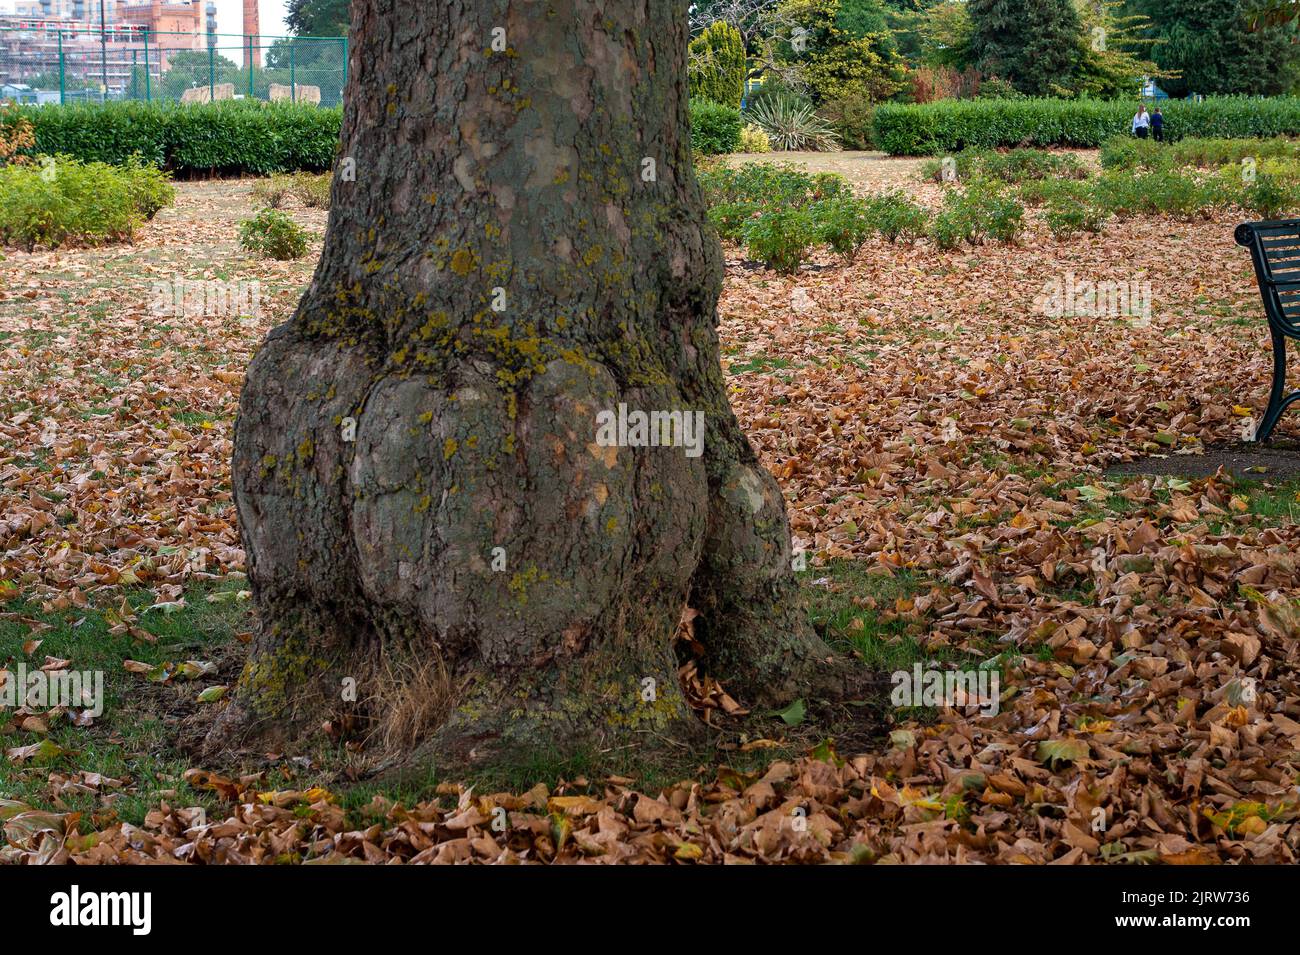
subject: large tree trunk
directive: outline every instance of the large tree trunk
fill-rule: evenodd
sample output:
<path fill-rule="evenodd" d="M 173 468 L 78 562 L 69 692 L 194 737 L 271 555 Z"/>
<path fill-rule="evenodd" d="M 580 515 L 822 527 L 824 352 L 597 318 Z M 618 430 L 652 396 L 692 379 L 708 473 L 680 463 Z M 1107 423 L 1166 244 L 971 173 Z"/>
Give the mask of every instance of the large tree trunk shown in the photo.
<path fill-rule="evenodd" d="M 431 729 L 434 752 L 458 762 L 516 748 L 610 746 L 648 731 L 671 736 L 689 727 L 672 638 L 685 605 L 699 610 L 694 633 L 706 650 L 699 666 L 745 703 L 774 705 L 803 694 L 828 667 L 829 650 L 811 633 L 799 606 L 783 498 L 741 431 L 726 398 L 715 325 L 722 263 L 691 168 L 685 90 L 686 14 L 680 0 L 353 0 L 353 47 L 341 155 L 322 260 L 294 318 L 271 333 L 250 366 L 236 431 L 234 491 L 260 628 L 235 694 L 208 741 L 293 739 L 348 711 L 348 678 L 358 681 L 353 715 L 381 728 L 401 708 L 429 702 L 431 665 L 446 673 L 449 699 Z M 679 447 L 604 447 L 598 439 L 598 413 L 630 410 L 703 411 L 703 455 Z"/>

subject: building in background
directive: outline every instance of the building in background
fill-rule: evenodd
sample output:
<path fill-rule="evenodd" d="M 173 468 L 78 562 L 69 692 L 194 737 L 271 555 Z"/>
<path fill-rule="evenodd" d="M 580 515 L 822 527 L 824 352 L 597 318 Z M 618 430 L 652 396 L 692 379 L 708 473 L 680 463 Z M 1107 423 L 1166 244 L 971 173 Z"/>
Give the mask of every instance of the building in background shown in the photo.
<path fill-rule="evenodd" d="M 0 84 L 38 80 L 40 86 L 50 86 L 50 77 L 58 77 L 62 60 L 64 82 L 77 89 L 107 87 L 107 95 L 121 95 L 134 83 L 139 83 L 148 62 L 148 72 L 155 78 L 167 70 L 170 58 L 181 51 L 202 51 L 215 40 L 207 34 L 215 31 L 215 6 L 205 24 L 205 0 L 104 0 L 102 26 L 100 0 L 16 0 L 10 13 L 0 13 Z"/>

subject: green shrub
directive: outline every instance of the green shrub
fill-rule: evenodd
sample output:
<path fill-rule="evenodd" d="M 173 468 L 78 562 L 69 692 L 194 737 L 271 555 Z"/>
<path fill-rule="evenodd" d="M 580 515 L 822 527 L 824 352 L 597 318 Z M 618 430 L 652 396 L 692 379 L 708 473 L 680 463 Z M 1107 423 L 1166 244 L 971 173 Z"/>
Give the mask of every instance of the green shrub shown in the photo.
<path fill-rule="evenodd" d="M 968 217 L 960 210 L 953 208 L 944 208 L 930 222 L 927 235 L 940 250 L 952 250 L 967 241 L 976 241 L 973 227 Z"/>
<path fill-rule="evenodd" d="M 866 94 L 859 90 L 851 90 L 845 94 L 829 100 L 822 104 L 820 112 L 838 138 L 842 147 L 847 149 L 866 150 L 874 148 L 873 118 L 876 105 Z"/>
<path fill-rule="evenodd" d="M 892 190 L 869 198 L 866 207 L 866 216 L 873 230 L 892 243 L 901 240 L 912 241 L 925 234 L 929 219 L 927 212 L 901 190 Z"/>
<path fill-rule="evenodd" d="M 951 155 L 971 146 L 990 148 L 1026 146 L 1096 148 L 1116 134 L 1127 134 L 1135 107 L 1131 100 L 998 99 L 944 100 L 923 104 L 884 103 L 876 108 L 873 120 L 876 147 L 895 155 Z M 1170 101 L 1162 104 L 1166 135 L 1171 143 L 1185 137 L 1248 138 L 1300 135 L 1300 97 L 1277 97 L 1261 100 L 1244 97 L 1212 97 L 1201 101 Z"/>
<path fill-rule="evenodd" d="M 240 244 L 246 251 L 279 260 L 295 259 L 305 254 L 308 246 L 308 235 L 293 219 L 284 213 L 273 209 L 262 209 L 253 218 L 240 223 Z"/>
<path fill-rule="evenodd" d="M 736 27 L 722 21 L 715 21 L 689 43 L 690 57 L 688 75 L 690 96 L 739 109 L 743 98 L 746 62 L 744 41 Z"/>
<path fill-rule="evenodd" d="M 1068 179 L 1048 179 L 1027 180 L 1018 186 L 1017 193 L 1021 202 L 1030 205 L 1081 203 L 1092 203 L 1096 201 L 1092 185 L 1087 181 Z"/>
<path fill-rule="evenodd" d="M 708 217 L 716 229 L 720 237 L 732 241 L 741 241 L 745 224 L 761 210 L 761 204 L 754 202 L 735 202 L 711 206 L 708 211 Z"/>
<path fill-rule="evenodd" d="M 742 124 L 741 115 L 738 109 L 702 99 L 691 99 L 689 106 L 692 148 L 706 155 L 736 152 L 740 149 Z"/>
<path fill-rule="evenodd" d="M 807 102 L 788 95 L 779 95 L 764 98 L 751 106 L 747 113 L 749 119 L 766 133 L 773 148 L 780 150 L 804 150 L 823 151 L 837 148 L 838 141 L 833 131 Z"/>
<path fill-rule="evenodd" d="M 1277 176 L 1267 173 L 1259 173 L 1254 181 L 1244 188 L 1241 193 L 1240 203 L 1243 208 L 1262 220 L 1280 219 L 1297 207 L 1297 190 Z"/>
<path fill-rule="evenodd" d="M 986 237 L 995 241 L 1010 243 L 1016 241 L 1023 228 L 1024 207 L 1014 198 L 1002 192 L 993 183 L 977 180 L 964 190 L 951 189 L 945 196 L 945 206 L 930 224 L 930 238 L 942 249 L 952 249 L 962 242 L 975 243 Z"/>
<path fill-rule="evenodd" d="M 137 154 L 126 165 L 119 168 L 125 179 L 133 205 L 145 220 L 150 220 L 162 209 L 172 204 L 175 200 L 175 189 L 169 173 L 145 162 Z"/>
<path fill-rule="evenodd" d="M 70 156 L 41 157 L 38 163 L 12 164 L 0 168 L 0 242 L 32 250 L 39 246 L 52 248 L 72 244 L 99 244 L 106 241 L 129 240 L 140 223 L 174 200 L 174 190 L 164 173 L 135 159 L 124 168 L 96 162 L 84 163 Z"/>
<path fill-rule="evenodd" d="M 747 162 L 736 166 L 722 165 L 699 172 L 697 177 L 704 191 L 706 202 L 710 205 L 744 202 L 756 203 L 766 206 L 783 205 L 800 206 L 823 199 L 852 194 L 847 182 L 843 177 L 830 173 L 821 173 L 814 176 L 793 165 L 762 162 Z"/>
<path fill-rule="evenodd" d="M 842 195 L 820 201 L 809 206 L 809 213 L 815 225 L 815 234 L 818 241 L 827 245 L 834 251 L 844 257 L 851 259 L 874 231 L 873 222 L 869 216 L 866 203 L 850 195 Z"/>
<path fill-rule="evenodd" d="M 1184 219 L 1188 219 L 1203 215 L 1227 198 L 1215 181 L 1200 181 L 1194 177 L 1168 169 L 1155 169 L 1143 172 L 1108 172 L 1098 179 L 1096 189 L 1097 198 L 1101 207 L 1121 218 L 1147 214 L 1165 214 Z"/>
<path fill-rule="evenodd" d="M 817 238 L 816 226 L 809 212 L 805 208 L 779 207 L 765 211 L 745 224 L 743 234 L 749 256 L 782 273 L 793 273 L 797 270 Z"/>
<path fill-rule="evenodd" d="M 954 162 L 957 179 L 965 179 L 981 176 L 1011 183 L 1048 179 L 1085 179 L 1090 174 L 1087 168 L 1073 153 L 1054 153 L 1043 150 L 1019 148 L 1004 152 L 974 147 L 970 147 L 949 158 Z M 923 178 L 942 181 L 944 160 L 931 160 L 922 165 Z"/>
<path fill-rule="evenodd" d="M 179 175 L 204 174 L 267 174 L 299 170 L 324 171 L 333 166 L 338 146 L 342 110 L 309 105 L 244 100 L 186 105 L 132 102 L 24 107 L 19 112 L 31 122 L 36 141 L 30 153 L 65 154 L 86 162 L 99 161 L 117 165 L 127 164 L 135 153 L 146 163 L 170 170 Z"/>
<path fill-rule="evenodd" d="M 1055 198 L 1048 202 L 1043 218 L 1053 236 L 1058 239 L 1069 238 L 1081 232 L 1096 233 L 1101 231 L 1105 222 L 1110 216 L 1109 211 L 1094 202 L 1088 201 L 1073 201 L 1066 199 Z"/>

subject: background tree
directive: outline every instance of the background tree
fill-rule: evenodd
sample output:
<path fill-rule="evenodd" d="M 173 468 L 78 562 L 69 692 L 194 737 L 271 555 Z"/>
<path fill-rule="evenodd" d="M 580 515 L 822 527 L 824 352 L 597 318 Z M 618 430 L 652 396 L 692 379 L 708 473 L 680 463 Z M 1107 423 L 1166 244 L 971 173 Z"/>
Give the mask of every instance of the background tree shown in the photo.
<path fill-rule="evenodd" d="M 422 751 L 443 765 L 506 755 L 648 743 L 694 732 L 676 673 L 683 652 L 750 706 L 776 706 L 834 684 L 837 673 L 800 606 L 782 494 L 749 445 L 729 406 L 715 327 L 723 260 L 691 168 L 686 95 L 686 16 L 677 0 L 465 1 L 443 6 L 353 0 L 353 63 L 343 113 L 341 174 L 336 174 L 322 258 L 292 320 L 272 331 L 250 364 L 235 435 L 233 490 L 259 624 L 247 663 L 209 743 L 298 741 L 319 728 L 410 729 L 413 708 L 428 736 Z M 702 454 L 677 447 L 608 446 L 598 416 L 621 408 L 704 414 Z M 688 605 L 694 612 L 691 642 L 673 642 Z"/>
<path fill-rule="evenodd" d="M 1151 24 L 1144 34 L 1155 42 L 1150 55 L 1164 73 L 1177 75 L 1161 84 L 1171 96 L 1226 94 L 1273 95 L 1292 92 L 1300 79 L 1300 48 L 1295 43 L 1294 21 L 1267 15 L 1267 4 L 1245 0 L 1129 0 L 1128 11 L 1149 17 Z"/>
<path fill-rule="evenodd" d="M 169 53 L 167 57 L 167 68 L 153 94 L 166 99 L 179 99 L 185 90 L 195 87 L 208 87 L 210 83 L 234 83 L 237 90 L 243 91 L 238 78 L 247 76 L 237 64 L 219 53 L 211 61 L 208 52 L 186 50 Z"/>
<path fill-rule="evenodd" d="M 1024 94 L 1044 96 L 1070 91 L 1084 48 L 1083 24 L 1071 0 L 969 0 L 967 6 L 972 25 L 970 51 L 972 63 L 984 73 L 1006 79 Z"/>
<path fill-rule="evenodd" d="M 1147 56 L 1154 41 L 1146 36 L 1152 25 L 1148 17 L 1137 14 L 1125 14 L 1123 0 L 1076 0 L 1086 42 L 1073 84 L 1078 94 L 1101 98 L 1118 98 L 1137 95 L 1140 81 L 1143 77 L 1167 80 L 1172 76 Z"/>
<path fill-rule="evenodd" d="M 743 38 L 735 27 L 723 21 L 716 21 L 689 42 L 689 76 L 690 94 L 721 104 L 738 108 L 743 100 L 746 75 L 746 53 Z"/>
<path fill-rule="evenodd" d="M 349 26 L 349 0 L 289 0 L 286 11 L 285 21 L 291 32 L 300 36 L 346 36 Z"/>
<path fill-rule="evenodd" d="M 888 98 L 902 88 L 906 66 L 885 23 L 884 9 L 877 0 L 841 0 L 785 0 L 780 9 L 793 31 L 782 51 L 787 60 L 798 65 L 815 102 L 825 103 L 846 98 L 860 98 L 872 103 Z M 802 44 L 793 43 L 794 28 L 802 30 Z"/>

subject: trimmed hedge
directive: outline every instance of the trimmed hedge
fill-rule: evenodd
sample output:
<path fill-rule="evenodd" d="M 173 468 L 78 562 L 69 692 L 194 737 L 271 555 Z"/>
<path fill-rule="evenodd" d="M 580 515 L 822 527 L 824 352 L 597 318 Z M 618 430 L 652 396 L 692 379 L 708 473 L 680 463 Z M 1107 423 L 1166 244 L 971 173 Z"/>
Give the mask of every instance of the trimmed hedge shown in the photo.
<path fill-rule="evenodd" d="M 883 104 L 877 107 L 872 121 L 877 147 L 892 155 L 945 155 L 971 147 L 1060 147 L 1095 148 L 1116 134 L 1127 134 L 1136 108 L 1134 101 L 1025 99 L 1017 100 L 943 100 L 921 105 Z M 1216 97 L 1200 101 L 1162 101 L 1166 136 L 1171 142 L 1186 137 L 1244 138 L 1300 135 L 1300 97 L 1276 97 L 1264 100 L 1241 97 Z"/>
<path fill-rule="evenodd" d="M 711 155 L 735 152 L 739 150 L 741 140 L 742 120 L 738 109 L 702 99 L 691 99 L 689 106 L 689 117 L 692 149 L 706 155 Z"/>
<path fill-rule="evenodd" d="M 123 165 L 136 153 L 145 161 L 180 174 L 266 174 L 304 170 L 319 171 L 331 168 L 335 160 L 341 123 L 341 110 L 301 104 L 228 101 L 211 104 L 157 104 L 129 102 L 88 105 L 25 107 L 17 112 L 32 123 L 35 141 L 27 153 L 68 155 L 83 161 Z"/>

